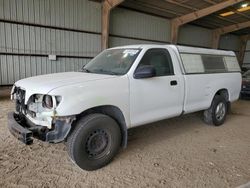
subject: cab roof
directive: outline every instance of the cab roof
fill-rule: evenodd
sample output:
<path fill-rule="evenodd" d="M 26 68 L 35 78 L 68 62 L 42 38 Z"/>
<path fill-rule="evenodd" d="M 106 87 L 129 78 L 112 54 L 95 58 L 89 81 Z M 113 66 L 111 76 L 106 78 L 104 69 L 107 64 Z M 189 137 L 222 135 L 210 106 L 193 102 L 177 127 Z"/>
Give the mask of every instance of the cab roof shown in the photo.
<path fill-rule="evenodd" d="M 176 52 L 176 50 L 180 53 L 200 54 L 218 55 L 233 56 L 235 56 L 235 54 L 233 51 L 221 50 L 205 48 L 197 47 L 186 46 L 167 44 L 138 44 L 136 45 L 132 45 L 120 46 L 112 48 L 111 49 L 131 48 L 137 48 L 141 49 L 150 48 L 158 48 L 169 47 L 175 50 Z"/>

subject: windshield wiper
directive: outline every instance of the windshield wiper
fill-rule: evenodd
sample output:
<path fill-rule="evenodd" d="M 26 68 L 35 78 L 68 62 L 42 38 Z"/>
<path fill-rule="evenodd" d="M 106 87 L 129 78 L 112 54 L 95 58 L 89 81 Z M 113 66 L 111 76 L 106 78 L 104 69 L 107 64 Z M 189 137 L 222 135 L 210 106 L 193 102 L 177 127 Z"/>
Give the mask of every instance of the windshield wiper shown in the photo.
<path fill-rule="evenodd" d="M 120 75 L 118 73 L 106 70 L 102 69 L 98 69 L 94 71 L 96 72 L 94 73 L 101 73 L 113 75 Z"/>
<path fill-rule="evenodd" d="M 89 73 L 91 72 L 87 69 L 83 67 L 82 70 L 84 72 Z"/>

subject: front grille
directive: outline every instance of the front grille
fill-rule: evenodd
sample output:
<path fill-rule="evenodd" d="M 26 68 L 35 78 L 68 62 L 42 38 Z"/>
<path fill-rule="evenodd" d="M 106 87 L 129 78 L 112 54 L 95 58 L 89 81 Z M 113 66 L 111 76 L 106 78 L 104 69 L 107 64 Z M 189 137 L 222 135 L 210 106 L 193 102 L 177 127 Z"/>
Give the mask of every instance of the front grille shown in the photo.
<path fill-rule="evenodd" d="M 14 91 L 16 98 L 16 111 L 18 114 L 23 113 L 25 113 L 26 109 L 25 104 L 25 90 L 23 90 L 18 87 L 16 87 Z"/>

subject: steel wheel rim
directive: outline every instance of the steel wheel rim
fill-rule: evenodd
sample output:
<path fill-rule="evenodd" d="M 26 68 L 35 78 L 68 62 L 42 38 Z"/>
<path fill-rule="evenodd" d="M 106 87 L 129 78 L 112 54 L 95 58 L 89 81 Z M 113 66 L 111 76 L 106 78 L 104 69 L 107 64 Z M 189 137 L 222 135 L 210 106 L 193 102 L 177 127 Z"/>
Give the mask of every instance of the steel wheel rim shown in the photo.
<path fill-rule="evenodd" d="M 219 121 L 221 121 L 224 117 L 226 113 L 226 108 L 224 103 L 222 102 L 220 102 L 217 106 L 215 112 L 216 119 Z"/>
<path fill-rule="evenodd" d="M 99 129 L 91 132 L 87 138 L 87 140 L 85 144 L 85 149 L 90 159 L 97 159 L 101 158 L 109 153 L 111 142 L 110 143 L 111 137 L 111 136 L 108 132 L 104 130 Z"/>

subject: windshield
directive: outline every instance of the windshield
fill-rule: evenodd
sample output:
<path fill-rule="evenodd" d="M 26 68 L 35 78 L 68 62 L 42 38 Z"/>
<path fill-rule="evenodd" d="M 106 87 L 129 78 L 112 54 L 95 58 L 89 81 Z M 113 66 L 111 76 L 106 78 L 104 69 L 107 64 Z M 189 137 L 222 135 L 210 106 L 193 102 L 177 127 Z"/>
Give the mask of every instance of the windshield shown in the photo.
<path fill-rule="evenodd" d="M 86 65 L 83 67 L 83 71 L 92 73 L 103 74 L 118 75 L 122 75 L 126 74 L 137 57 L 140 51 L 140 49 L 135 49 L 129 48 L 131 49 L 114 49 L 106 50 L 102 52 L 98 55 Z"/>

